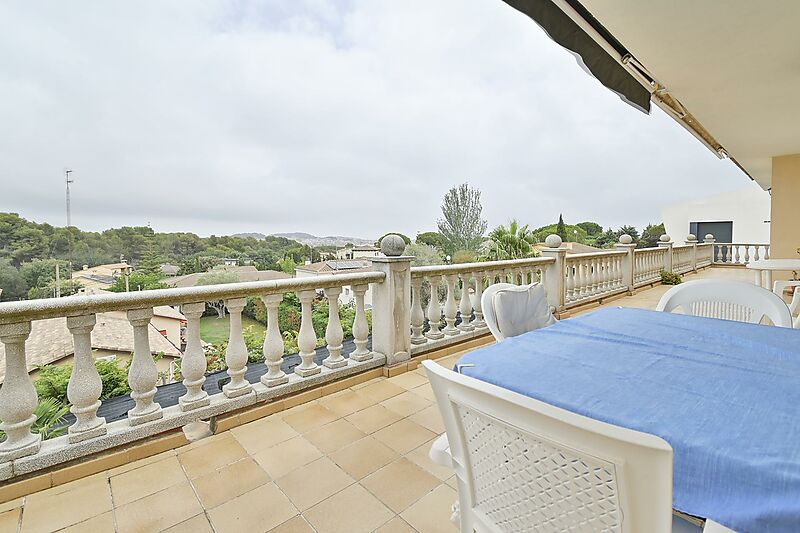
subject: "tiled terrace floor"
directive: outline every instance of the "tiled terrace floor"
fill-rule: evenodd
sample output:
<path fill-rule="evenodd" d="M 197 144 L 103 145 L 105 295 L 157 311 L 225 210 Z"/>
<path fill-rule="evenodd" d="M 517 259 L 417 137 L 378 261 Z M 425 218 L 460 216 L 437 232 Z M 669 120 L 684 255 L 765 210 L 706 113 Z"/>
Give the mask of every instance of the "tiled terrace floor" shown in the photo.
<path fill-rule="evenodd" d="M 431 443 L 443 429 L 430 386 L 421 368 L 392 378 L 379 378 L 170 451 L 0 505 L 0 531 L 155 532 L 315 532 L 326 533 L 393 532 L 452 533 L 457 530 L 449 521 L 451 504 L 457 499 L 452 473 L 431 463 L 427 455 Z M 603 305 L 653 308 L 667 287 L 658 286 Z M 710 277 L 751 280 L 750 272 L 739 269 L 710 268 L 686 279 Z M 437 361 L 450 368 L 462 353 Z"/>

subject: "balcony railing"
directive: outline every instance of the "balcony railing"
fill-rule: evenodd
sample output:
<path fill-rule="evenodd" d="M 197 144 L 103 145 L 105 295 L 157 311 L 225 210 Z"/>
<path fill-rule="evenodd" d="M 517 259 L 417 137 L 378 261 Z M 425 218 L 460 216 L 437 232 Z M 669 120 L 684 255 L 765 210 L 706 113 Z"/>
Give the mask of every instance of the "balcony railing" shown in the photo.
<path fill-rule="evenodd" d="M 711 265 L 718 249 L 711 239 L 699 244 L 694 238 L 675 248 L 666 235 L 657 248 L 636 249 L 629 236 L 623 235 L 614 250 L 568 255 L 558 236 L 549 236 L 540 257 L 505 261 L 411 267 L 411 257 L 374 257 L 372 272 L 124 293 L 0 303 L 0 340 L 5 346 L 5 381 L 0 389 L 0 428 L 7 436 L 0 446 L 0 481 L 22 475 L 167 431 L 200 419 L 204 420 L 380 366 L 400 364 L 411 357 L 487 333 L 480 299 L 486 286 L 499 281 L 520 284 L 542 282 L 552 310 L 559 315 L 574 307 L 634 291 L 638 287 L 660 281 L 661 270 L 684 272 Z M 74 363 L 67 394 L 75 420 L 69 427 L 67 435 L 44 441 L 32 431 L 38 399 L 28 368 L 25 345 L 34 321 L 64 316 L 74 342 Z M 101 380 L 93 361 L 91 337 L 98 312 L 125 311 L 133 333 L 134 349 L 128 380 L 134 405 L 123 419 L 109 422 L 99 415 Z M 187 345 L 180 363 L 185 392 L 175 405 L 163 406 L 154 400 L 159 373 L 149 344 L 148 327 L 156 305 L 179 305 L 187 320 Z M 200 319 L 207 302 L 224 300 L 231 316 L 226 361 L 229 382 L 219 391 L 205 385 L 207 365 L 200 337 Z M 259 297 L 266 307 L 265 365 L 249 365 L 241 318 L 248 297 Z M 296 293 L 302 309 L 297 343 L 301 362 L 292 372 L 284 362 L 284 342 L 278 319 L 279 305 L 286 293 Z M 338 312 L 338 297 L 344 287 L 350 287 L 355 295 L 354 350 L 343 354 L 343 331 Z M 330 304 L 325 336 L 327 355 L 319 364 L 314 358 L 317 340 L 312 321 L 312 306 L 320 291 Z M 368 289 L 372 296 L 372 332 L 369 327 L 363 300 Z"/>
<path fill-rule="evenodd" d="M 766 244 L 740 243 L 713 243 L 714 248 L 713 261 L 716 264 L 741 265 L 745 265 L 751 261 L 756 261 L 760 259 L 769 259 L 770 245 Z"/>

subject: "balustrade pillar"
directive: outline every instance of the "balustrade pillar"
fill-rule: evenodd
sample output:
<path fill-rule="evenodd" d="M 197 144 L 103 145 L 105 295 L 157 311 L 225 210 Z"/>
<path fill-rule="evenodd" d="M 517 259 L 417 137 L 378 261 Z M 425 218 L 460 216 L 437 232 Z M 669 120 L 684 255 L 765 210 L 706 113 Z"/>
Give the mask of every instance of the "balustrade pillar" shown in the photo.
<path fill-rule="evenodd" d="M 440 323 L 442 315 L 438 292 L 441 281 L 441 276 L 429 276 L 430 288 L 431 295 L 427 311 L 427 315 L 429 327 L 429 331 L 424 334 L 429 340 L 437 340 L 443 338 L 445 334 L 440 331 Z"/>
<path fill-rule="evenodd" d="M 298 337 L 298 343 L 299 355 L 302 363 L 295 368 L 294 372 L 302 377 L 307 377 L 320 373 L 321 369 L 314 360 L 316 344 L 316 335 L 313 327 L 312 314 L 312 303 L 316 295 L 315 290 L 307 290 L 296 293 L 301 303 L 301 325 Z"/>
<path fill-rule="evenodd" d="M 461 322 L 457 328 L 463 332 L 469 332 L 474 330 L 474 326 L 470 324 L 472 316 L 472 305 L 470 300 L 469 287 L 469 282 L 471 274 L 465 273 L 460 275 L 462 286 L 461 299 L 459 307 Z"/>
<path fill-rule="evenodd" d="M 158 378 L 158 370 L 152 355 L 149 343 L 149 333 L 150 321 L 153 316 L 153 308 L 127 310 L 127 317 L 133 328 L 134 346 L 133 358 L 128 373 L 128 382 L 131 389 L 131 398 L 136 402 L 134 408 L 128 411 L 129 424 L 133 426 L 154 420 L 162 418 L 163 414 L 161 406 L 153 401 L 156 391 L 156 385 Z"/>
<path fill-rule="evenodd" d="M 273 387 L 288 383 L 289 379 L 281 367 L 285 350 L 284 345 L 283 337 L 280 331 L 279 322 L 279 305 L 283 298 L 283 294 L 271 294 L 260 297 L 265 306 L 267 314 L 267 329 L 263 346 L 263 351 L 265 358 L 265 363 L 268 370 L 266 374 L 262 375 L 260 379 L 261 383 L 268 387 Z"/>
<path fill-rule="evenodd" d="M 689 234 L 686 239 L 685 244 L 691 246 L 689 262 L 690 260 L 691 270 L 695 272 L 697 271 L 697 243 L 698 245 L 697 237 L 693 234 Z"/>
<path fill-rule="evenodd" d="M 636 244 L 632 244 L 632 237 L 624 234 L 619 237 L 619 242 L 614 247 L 618 250 L 626 252 L 621 261 L 621 283 L 622 287 L 626 287 L 628 295 L 633 294 L 635 283 L 634 276 L 636 259 L 635 254 Z"/>
<path fill-rule="evenodd" d="M 6 440 L 0 443 L 0 462 L 5 462 L 22 457 L 35 454 L 39 451 L 41 444 L 41 436 L 30 431 L 36 419 L 35 411 L 38 405 L 38 399 L 36 391 L 28 373 L 25 349 L 25 343 L 31 331 L 31 322 L 0 324 L 0 341 L 5 345 L 5 374 L 3 386 L 0 390 L 0 429 L 6 433 Z"/>
<path fill-rule="evenodd" d="M 457 317 L 458 308 L 456 304 L 455 296 L 456 286 L 458 278 L 457 274 L 444 275 L 447 288 L 447 292 L 444 310 L 444 313 L 446 325 L 444 329 L 442 330 L 445 335 L 451 336 L 459 334 L 459 330 L 455 325 Z"/>
<path fill-rule="evenodd" d="M 544 278 L 545 290 L 550 307 L 553 312 L 558 313 L 564 311 L 566 300 L 566 285 L 567 281 L 566 248 L 561 248 L 562 240 L 558 235 L 553 234 L 548 236 L 545 240 L 545 244 L 548 248 L 542 249 L 540 254 L 544 257 L 551 257 L 555 261 L 546 267 Z"/>
<path fill-rule="evenodd" d="M 471 324 L 476 328 L 485 328 L 486 324 L 482 310 L 483 281 L 485 273 L 481 272 L 472 272 L 471 277 L 475 284 L 475 297 L 473 306 L 475 318 L 473 320 Z"/>
<path fill-rule="evenodd" d="M 421 277 L 415 278 L 411 278 L 411 293 L 412 297 L 411 308 L 411 333 L 410 342 L 415 345 L 424 344 L 427 340 L 423 334 L 424 324 L 424 315 L 421 302 L 421 291 L 423 280 Z"/>
<path fill-rule="evenodd" d="M 663 258 L 663 270 L 667 272 L 673 272 L 673 243 L 671 240 L 670 236 L 665 234 L 661 236 L 659 241 L 658 246 L 665 249 L 665 252 Z"/>
<path fill-rule="evenodd" d="M 712 245 L 708 247 L 710 253 L 709 260 L 709 264 L 713 264 L 715 256 L 715 239 L 713 234 L 706 234 L 704 237 L 704 243 Z"/>
<path fill-rule="evenodd" d="M 68 439 L 71 444 L 106 434 L 107 430 L 105 419 L 97 417 L 97 411 L 101 404 L 100 397 L 102 393 L 102 382 L 92 354 L 91 334 L 96 322 L 95 314 L 84 315 L 67 317 L 66 322 L 68 328 L 73 337 L 74 348 L 73 367 L 67 389 L 67 397 L 71 405 L 70 411 L 76 417 L 76 422 L 68 427 Z"/>
<path fill-rule="evenodd" d="M 205 301 L 181 305 L 181 310 L 187 319 L 187 345 L 181 363 L 181 372 L 184 378 L 183 383 L 188 391 L 178 399 L 182 411 L 190 411 L 210 404 L 210 399 L 207 393 L 203 388 L 207 363 L 200 336 L 200 320 L 205 310 Z"/>
<path fill-rule="evenodd" d="M 349 354 L 349 358 L 354 361 L 364 361 L 372 359 L 373 355 L 371 351 L 367 348 L 369 333 L 369 325 L 366 316 L 364 300 L 365 300 L 365 294 L 368 289 L 368 285 L 355 285 L 351 287 L 355 297 L 356 309 L 352 331 L 353 331 L 354 341 L 356 348 Z"/>
<path fill-rule="evenodd" d="M 381 251 L 387 256 L 371 258 L 373 268 L 386 274 L 384 282 L 373 284 L 373 350 L 386 356 L 388 365 L 392 365 L 408 360 L 411 352 L 410 332 L 409 325 L 411 321 L 411 275 L 410 271 L 412 256 L 401 256 L 404 247 L 401 236 L 391 235 L 381 240 Z"/>
<path fill-rule="evenodd" d="M 227 398 L 233 398 L 248 394 L 252 390 L 252 386 L 244 377 L 247 370 L 248 352 L 243 333 L 242 320 L 242 313 L 247 303 L 247 298 L 227 299 L 224 304 L 228 310 L 230 319 L 229 334 L 229 339 L 225 355 L 226 366 L 228 367 L 227 372 L 230 377 L 230 382 L 223 386 L 223 392 Z"/>
<path fill-rule="evenodd" d="M 324 366 L 331 369 L 340 368 L 345 366 L 349 363 L 342 355 L 343 332 L 339 315 L 339 305 L 338 298 L 342 291 L 342 287 L 332 287 L 324 289 L 324 293 L 328 301 L 329 310 L 325 336 L 329 355 L 323 361 Z"/>

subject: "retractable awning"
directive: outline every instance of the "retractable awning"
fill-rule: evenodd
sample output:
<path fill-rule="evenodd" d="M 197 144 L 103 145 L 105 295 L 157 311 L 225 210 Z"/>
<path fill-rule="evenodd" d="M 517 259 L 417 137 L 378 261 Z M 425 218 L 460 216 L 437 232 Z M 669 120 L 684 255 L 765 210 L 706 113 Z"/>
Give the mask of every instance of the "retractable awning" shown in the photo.
<path fill-rule="evenodd" d="M 617 60 L 569 16 L 553 0 L 503 0 L 509 5 L 533 19 L 554 41 L 573 53 L 581 66 L 605 86 L 619 96 L 625 102 L 646 113 L 650 112 L 650 91 L 638 80 Z M 622 58 L 628 55 L 627 50 L 607 31 L 592 16 L 579 2 L 572 0 L 560 0 L 579 14 L 582 20 L 589 24 L 592 30 L 598 33 L 611 48 Z"/>

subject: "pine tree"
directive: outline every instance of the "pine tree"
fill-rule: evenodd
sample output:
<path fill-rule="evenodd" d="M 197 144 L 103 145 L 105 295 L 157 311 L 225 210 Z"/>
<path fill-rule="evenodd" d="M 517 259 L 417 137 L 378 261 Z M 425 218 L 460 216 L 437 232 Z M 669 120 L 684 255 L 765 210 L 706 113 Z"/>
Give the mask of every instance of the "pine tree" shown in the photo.
<path fill-rule="evenodd" d="M 138 265 L 137 270 L 140 274 L 157 275 L 161 275 L 161 269 L 160 269 L 162 262 L 160 257 L 152 243 L 144 253 L 143 253 Z"/>
<path fill-rule="evenodd" d="M 560 237 L 563 242 L 567 242 L 569 240 L 568 237 L 565 223 L 564 223 L 562 214 L 560 214 L 556 230 L 556 234 Z"/>

